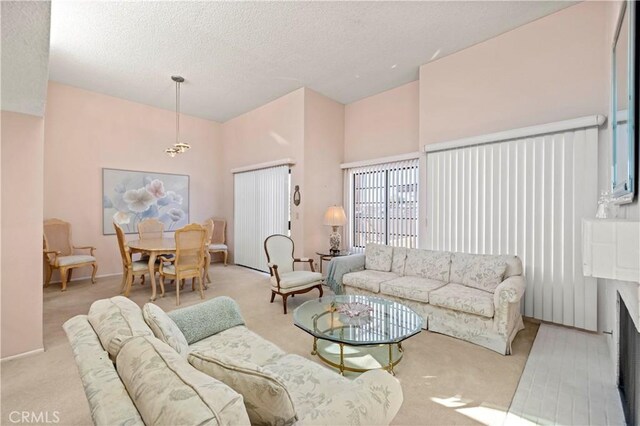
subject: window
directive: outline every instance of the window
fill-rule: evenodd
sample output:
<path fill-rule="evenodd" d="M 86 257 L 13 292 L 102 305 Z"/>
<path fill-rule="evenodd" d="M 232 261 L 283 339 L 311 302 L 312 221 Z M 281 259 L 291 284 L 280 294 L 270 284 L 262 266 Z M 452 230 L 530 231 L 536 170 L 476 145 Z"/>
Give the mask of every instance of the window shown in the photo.
<path fill-rule="evenodd" d="M 418 167 L 418 158 L 410 160 L 351 169 L 347 169 L 346 176 L 349 192 L 349 236 L 350 248 L 354 251 L 363 251 L 367 242 L 374 242 L 393 246 L 415 248 L 418 242 L 418 184 L 419 178 Z"/>

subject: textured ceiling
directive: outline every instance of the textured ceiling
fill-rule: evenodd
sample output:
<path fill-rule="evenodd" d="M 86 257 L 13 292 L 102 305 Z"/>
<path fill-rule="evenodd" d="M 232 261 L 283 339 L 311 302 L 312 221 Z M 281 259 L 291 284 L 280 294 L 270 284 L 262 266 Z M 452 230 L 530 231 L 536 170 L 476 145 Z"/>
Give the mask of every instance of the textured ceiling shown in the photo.
<path fill-rule="evenodd" d="M 419 65 L 488 39 L 570 5 L 565 2 L 191 2 L 73 2 L 53 0 L 50 78 L 55 81 L 168 109 L 174 109 L 174 87 L 170 77 L 173 73 L 183 75 L 186 81 L 182 89 L 182 110 L 186 113 L 223 122 L 303 86 L 310 88 L 342 103 L 348 103 L 417 79 Z"/>
<path fill-rule="evenodd" d="M 1 109 L 6 110 L 40 116 L 44 114 L 48 76 L 49 54 L 49 38 L 51 11 L 51 4 L 47 2 L 32 2 L 0 1 L 2 51 L 1 56 Z"/>

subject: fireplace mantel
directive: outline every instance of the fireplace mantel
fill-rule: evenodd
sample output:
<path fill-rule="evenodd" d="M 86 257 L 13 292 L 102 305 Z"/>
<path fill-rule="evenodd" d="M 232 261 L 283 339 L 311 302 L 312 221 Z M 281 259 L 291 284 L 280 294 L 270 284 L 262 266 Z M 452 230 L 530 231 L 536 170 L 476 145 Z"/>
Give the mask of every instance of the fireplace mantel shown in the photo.
<path fill-rule="evenodd" d="M 603 219 L 584 219 L 583 224 L 583 275 L 592 277 L 640 283 L 640 222 L 627 220 Z"/>

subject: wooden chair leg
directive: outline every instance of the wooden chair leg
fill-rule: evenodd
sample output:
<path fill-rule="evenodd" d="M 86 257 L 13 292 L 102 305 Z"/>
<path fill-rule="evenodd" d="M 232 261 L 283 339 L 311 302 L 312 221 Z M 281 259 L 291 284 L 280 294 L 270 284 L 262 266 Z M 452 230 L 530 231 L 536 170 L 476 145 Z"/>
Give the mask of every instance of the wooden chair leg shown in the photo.
<path fill-rule="evenodd" d="M 53 269 L 53 268 L 48 262 L 47 264 L 47 269 L 45 282 L 44 287 L 48 287 L 50 283 L 52 275 Z"/>
<path fill-rule="evenodd" d="M 72 269 L 68 269 L 67 276 L 67 282 L 70 282 L 72 278 L 73 269 L 71 268 Z"/>
<path fill-rule="evenodd" d="M 195 277 L 192 277 L 191 279 L 191 283 L 192 291 L 195 291 L 195 287 L 194 285 L 195 281 Z"/>
<path fill-rule="evenodd" d="M 228 255 L 228 251 L 225 250 L 224 253 L 224 266 L 227 266 Z"/>
<path fill-rule="evenodd" d="M 126 286 L 126 281 L 127 273 L 124 269 L 122 279 L 120 292 L 121 294 L 124 293 Z"/>
<path fill-rule="evenodd" d="M 159 281 L 158 281 L 160 288 L 160 293 L 161 291 L 160 297 L 164 297 L 165 293 L 164 280 L 164 275 L 160 274 L 159 275 Z"/>
<path fill-rule="evenodd" d="M 132 286 L 134 279 L 134 278 L 132 270 L 128 270 L 126 276 L 126 280 L 124 296 L 127 297 L 129 296 Z"/>
<path fill-rule="evenodd" d="M 274 301 L 274 299 L 276 295 L 276 293 L 272 291 L 271 296 L 270 304 L 271 303 L 275 302 Z"/>
<path fill-rule="evenodd" d="M 67 269 L 65 268 L 60 268 L 60 273 L 62 286 L 61 291 L 66 291 L 67 281 Z"/>
<path fill-rule="evenodd" d="M 286 316 L 287 312 L 287 302 L 288 294 L 284 294 L 283 297 L 283 301 L 284 313 Z"/>
<path fill-rule="evenodd" d="M 98 263 L 93 263 L 92 266 L 92 275 L 91 280 L 94 285 L 96 282 L 97 264 Z"/>
<path fill-rule="evenodd" d="M 323 291 L 322 284 L 320 284 L 319 286 L 318 284 L 318 289 L 320 294 L 319 295 L 320 298 L 323 297 Z"/>
<path fill-rule="evenodd" d="M 144 273 L 141 277 L 141 285 L 144 285 L 145 283 L 145 277 Z"/>
<path fill-rule="evenodd" d="M 180 289 L 181 287 L 180 282 L 181 281 L 176 278 L 176 305 L 180 305 Z M 184 280 L 180 280 L 182 281 L 183 284 L 184 282 Z"/>
<path fill-rule="evenodd" d="M 204 299 L 205 298 L 204 293 L 204 287 L 203 289 L 204 284 L 202 276 L 198 276 L 199 289 L 200 293 L 201 299 Z"/>

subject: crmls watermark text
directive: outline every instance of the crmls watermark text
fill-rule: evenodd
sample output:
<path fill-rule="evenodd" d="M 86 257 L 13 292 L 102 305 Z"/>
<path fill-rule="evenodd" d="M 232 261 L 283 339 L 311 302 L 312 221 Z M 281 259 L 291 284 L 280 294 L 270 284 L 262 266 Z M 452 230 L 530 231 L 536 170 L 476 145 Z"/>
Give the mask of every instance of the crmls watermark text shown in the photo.
<path fill-rule="evenodd" d="M 9 419 L 11 423 L 18 423 L 25 424 L 34 423 L 57 424 L 60 420 L 59 415 L 59 411 L 51 411 L 53 412 L 45 411 L 36 412 L 34 411 L 12 411 L 9 415 Z"/>

